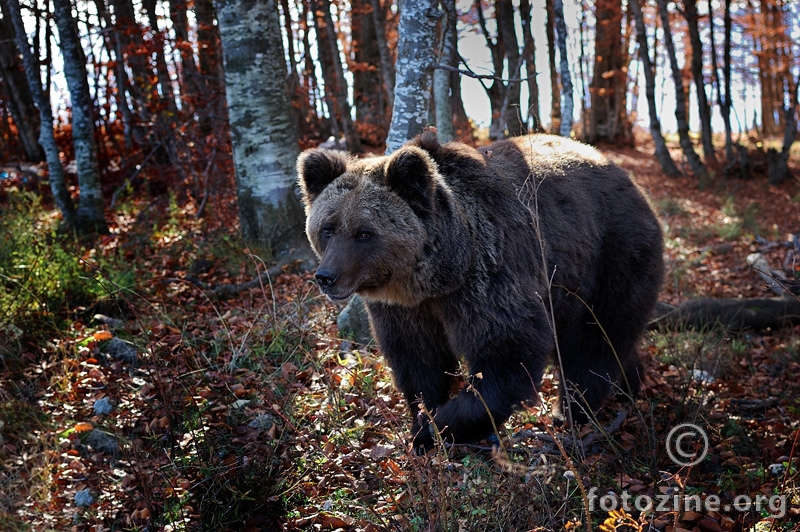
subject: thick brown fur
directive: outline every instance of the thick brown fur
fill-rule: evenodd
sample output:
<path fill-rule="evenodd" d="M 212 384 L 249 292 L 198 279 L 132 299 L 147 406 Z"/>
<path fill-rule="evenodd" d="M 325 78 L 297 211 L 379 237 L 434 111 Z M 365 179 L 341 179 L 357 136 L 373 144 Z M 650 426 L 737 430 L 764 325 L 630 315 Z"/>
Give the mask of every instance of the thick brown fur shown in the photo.
<path fill-rule="evenodd" d="M 639 387 L 641 366 L 635 347 L 653 307 L 663 279 L 662 234 L 650 206 L 628 175 L 592 148 L 562 137 L 535 135 L 497 142 L 479 151 L 459 143 L 440 145 L 431 133 L 414 140 L 390 156 L 355 160 L 334 152 L 310 150 L 299 156 L 298 174 L 307 216 L 307 235 L 321 262 L 316 274 L 322 291 L 333 300 L 343 300 L 358 292 L 367 303 L 374 334 L 412 411 L 416 446 L 429 447 L 433 441 L 427 418 L 418 414 L 421 400 L 447 441 L 468 442 L 484 438 L 508 418 L 521 402 L 533 397 L 549 357 L 558 352 L 568 386 L 562 385 L 562 404 L 566 393 L 579 399 L 570 403 L 573 419 L 586 420 L 586 412 L 598 409 L 615 382 L 634 394 Z M 462 359 L 469 369 L 468 384 L 454 398 L 449 395 Z"/>

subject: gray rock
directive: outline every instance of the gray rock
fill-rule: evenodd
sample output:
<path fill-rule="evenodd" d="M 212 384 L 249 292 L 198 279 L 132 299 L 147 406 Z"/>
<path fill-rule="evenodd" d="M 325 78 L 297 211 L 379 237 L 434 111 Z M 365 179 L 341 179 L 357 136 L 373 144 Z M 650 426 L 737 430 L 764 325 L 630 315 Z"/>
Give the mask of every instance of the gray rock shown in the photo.
<path fill-rule="evenodd" d="M 101 348 L 101 353 L 109 356 L 115 360 L 131 364 L 136 363 L 138 356 L 135 346 L 131 343 L 116 337 L 114 337 Z"/>
<path fill-rule="evenodd" d="M 74 497 L 74 501 L 77 506 L 87 507 L 92 505 L 95 499 L 89 489 L 85 489 L 77 492 Z"/>
<path fill-rule="evenodd" d="M 116 457 L 119 451 L 119 446 L 116 438 L 98 429 L 94 429 L 82 439 L 82 443 L 89 446 L 96 451 L 106 454 L 112 457 Z"/>
<path fill-rule="evenodd" d="M 344 338 L 349 338 L 361 344 L 369 344 L 372 340 L 372 334 L 370 329 L 368 316 L 364 302 L 358 295 L 354 295 L 345 307 L 341 312 L 337 320 L 340 336 Z"/>
<path fill-rule="evenodd" d="M 104 397 L 94 402 L 93 409 L 95 415 L 105 416 L 109 414 L 113 411 L 114 407 L 113 403 L 106 397 Z"/>
<path fill-rule="evenodd" d="M 274 418 L 269 414 L 261 414 L 252 420 L 248 423 L 248 427 L 252 428 L 256 428 L 265 431 L 270 430 L 275 423 Z"/>

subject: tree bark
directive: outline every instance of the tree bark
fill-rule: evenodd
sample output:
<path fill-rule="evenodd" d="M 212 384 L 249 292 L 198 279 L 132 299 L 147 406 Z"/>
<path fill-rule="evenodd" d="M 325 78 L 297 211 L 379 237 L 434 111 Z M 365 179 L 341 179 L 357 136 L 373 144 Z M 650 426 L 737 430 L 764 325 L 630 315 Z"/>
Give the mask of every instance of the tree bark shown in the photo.
<path fill-rule="evenodd" d="M 723 20 L 724 32 L 723 57 L 723 74 L 724 82 L 720 81 L 717 57 L 713 10 L 709 14 L 711 41 L 713 75 L 717 91 L 717 100 L 724 126 L 725 136 L 725 150 L 727 165 L 732 166 L 735 156 L 733 146 L 731 122 L 730 116 L 731 104 L 731 32 L 732 28 L 730 10 L 731 4 L 730 0 L 725 0 Z"/>
<path fill-rule="evenodd" d="M 506 93 L 506 88 L 501 79 L 493 79 L 491 85 L 487 86 L 481 79 L 480 81 L 489 98 L 491 113 L 491 119 L 488 137 L 492 140 L 498 140 L 504 137 L 505 125 L 500 123 L 503 107 L 503 103 Z M 503 76 L 505 65 L 504 59 L 506 54 L 503 33 L 498 31 L 497 37 L 493 40 L 487 25 L 481 0 L 475 0 L 475 5 L 481 30 L 491 55 L 494 75 L 499 78 Z"/>
<path fill-rule="evenodd" d="M 590 89 L 590 115 L 591 119 L 588 138 L 590 143 L 596 143 L 601 140 L 611 143 L 625 142 L 629 143 L 632 137 L 632 125 L 628 118 L 626 105 L 627 99 L 627 66 L 630 62 L 627 53 L 627 43 L 622 32 L 623 27 L 622 23 L 623 15 L 619 2 L 615 0 L 597 0 L 596 5 L 595 59 Z"/>
<path fill-rule="evenodd" d="M 201 134 L 208 135 L 213 129 L 213 122 L 216 118 L 221 124 L 227 120 L 223 85 L 224 73 L 222 69 L 222 57 L 220 47 L 219 27 L 215 24 L 216 14 L 211 0 L 194 0 L 194 8 L 197 26 L 197 41 L 199 50 L 198 59 L 199 74 L 205 87 L 206 97 L 196 105 L 196 111 L 199 116 L 199 127 Z"/>
<path fill-rule="evenodd" d="M 353 99 L 356 110 L 356 121 L 362 141 L 370 146 L 383 146 L 388 132 L 387 109 L 389 105 L 380 72 L 381 62 L 380 52 L 376 38 L 377 32 L 372 12 L 374 8 L 369 0 L 352 0 L 351 31 L 354 66 L 352 70 L 353 80 Z"/>
<path fill-rule="evenodd" d="M 85 234 L 109 232 L 105 219 L 100 174 L 95 136 L 93 103 L 90 95 L 86 69 L 86 60 L 79 38 L 70 0 L 53 0 L 54 12 L 60 40 L 60 46 L 64 63 L 64 71 L 70 95 L 72 115 L 72 135 L 80 194 L 75 225 L 80 232 Z"/>
<path fill-rule="evenodd" d="M 15 34 L 13 26 L 8 17 L 4 16 L 0 21 L 0 78 L 3 82 L 5 89 L 8 107 L 17 129 L 19 140 L 23 150 L 23 155 L 27 161 L 34 162 L 43 161 L 45 157 L 44 152 L 37 139 L 40 128 L 40 120 L 23 67 L 19 60 L 17 49 L 15 45 Z"/>
<path fill-rule="evenodd" d="M 664 41 L 667 49 L 676 95 L 676 106 L 675 113 L 677 122 L 680 144 L 694 174 L 702 183 L 707 182 L 709 177 L 705 166 L 695 151 L 689 133 L 689 126 L 686 111 L 686 98 L 681 71 L 678 65 L 676 52 L 671 30 L 667 5 L 667 0 L 657 0 L 658 9 L 662 24 L 664 35 Z"/>
<path fill-rule="evenodd" d="M 511 0 L 496 0 L 495 7 L 499 34 L 501 35 L 505 53 L 505 59 L 508 66 L 507 80 L 500 109 L 500 128 L 508 131 L 509 136 L 519 136 L 527 133 L 525 123 L 521 120 L 520 103 L 520 74 L 523 57 L 520 52 L 519 44 L 516 34 L 513 6 Z"/>
<path fill-rule="evenodd" d="M 348 100 L 346 83 L 338 45 L 338 39 L 331 12 L 330 0 L 312 0 L 312 4 L 315 15 L 315 26 L 319 43 L 319 51 L 322 69 L 326 87 L 325 91 L 333 108 L 329 110 L 332 114 L 332 119 L 336 120 L 341 125 L 348 151 L 354 153 L 362 151 L 361 143 L 351 115 L 351 108 Z"/>
<path fill-rule="evenodd" d="M 387 97 L 388 106 L 390 111 L 393 105 L 394 99 L 395 71 L 395 63 L 391 56 L 386 37 L 386 13 L 382 6 L 380 0 L 371 0 L 376 41 L 380 56 L 380 71 Z"/>
<path fill-rule="evenodd" d="M 399 36 L 397 51 L 398 56 L 396 70 L 395 97 L 392 116 L 392 121 L 387 141 L 387 153 L 396 150 L 408 140 L 421 133 L 425 126 L 431 91 L 432 66 L 435 61 L 435 50 L 438 49 L 436 27 L 440 14 L 437 9 L 438 2 L 434 0 L 421 0 L 417 2 L 406 1 L 402 6 L 398 30 Z"/>
<path fill-rule="evenodd" d="M 298 140 L 292 117 L 285 83 L 286 71 L 279 19 L 277 0 L 216 0 L 215 5 L 217 13 L 223 53 L 228 107 L 241 230 L 245 240 L 277 256 L 286 254 L 302 239 L 304 215 L 295 190 L 295 162 L 299 153 Z"/>
<path fill-rule="evenodd" d="M 705 88 L 705 81 L 703 73 L 703 48 L 698 25 L 699 16 L 697 9 L 696 0 L 684 0 L 684 14 L 687 22 L 691 48 L 691 70 L 696 90 L 698 111 L 701 127 L 701 140 L 706 161 L 716 162 L 713 144 L 711 124 L 711 112 Z"/>
<path fill-rule="evenodd" d="M 546 25 L 546 34 L 548 49 L 548 62 L 550 74 L 551 92 L 550 132 L 554 134 L 559 134 L 562 116 L 561 109 L 560 91 L 558 75 L 555 58 L 556 49 L 555 28 L 554 0 L 545 0 L 547 16 Z"/>
<path fill-rule="evenodd" d="M 197 106 L 201 101 L 206 88 L 200 77 L 189 36 L 189 26 L 187 14 L 188 9 L 187 0 L 169 0 L 170 18 L 175 36 L 175 45 L 178 50 L 180 59 L 180 68 L 179 72 L 180 81 L 181 100 L 192 107 Z"/>
<path fill-rule="evenodd" d="M 639 45 L 639 57 L 642 64 L 645 80 L 645 86 L 649 117 L 649 125 L 655 148 L 655 155 L 666 175 L 670 177 L 677 177 L 681 174 L 671 156 L 662 133 L 657 111 L 655 91 L 655 66 L 651 60 L 644 19 L 639 0 L 630 0 L 629 5 L 632 10 L 636 26 L 637 38 Z"/>
<path fill-rule="evenodd" d="M 556 31 L 558 36 L 558 44 L 560 59 L 561 95 L 563 99 L 563 109 L 559 131 L 560 136 L 569 137 L 572 129 L 574 104 L 573 87 L 569 67 L 569 63 L 567 51 L 567 40 L 568 36 L 563 11 L 563 0 L 554 0 L 554 15 Z"/>
<path fill-rule="evenodd" d="M 528 79 L 529 91 L 528 104 L 526 114 L 526 122 L 528 130 L 532 132 L 536 132 L 543 131 L 541 124 L 540 103 L 539 88 L 537 79 L 536 60 L 536 50 L 535 43 L 531 29 L 532 21 L 530 0 L 520 0 L 520 14 L 523 40 L 524 44 L 523 49 L 523 55 L 526 67 L 526 74 Z"/>
<path fill-rule="evenodd" d="M 142 4 L 147 13 L 150 26 L 156 44 L 155 51 L 155 62 L 157 78 L 157 83 L 159 90 L 159 100 L 166 111 L 166 117 L 168 122 L 174 122 L 177 111 L 177 107 L 164 52 L 164 39 L 158 24 L 158 17 L 156 11 L 156 4 L 157 0 L 143 0 Z M 161 112 L 159 116 L 164 117 L 165 113 Z"/>
<path fill-rule="evenodd" d="M 33 55 L 28 40 L 21 14 L 19 0 L 5 0 L 0 2 L 4 18 L 9 18 L 14 26 L 15 34 L 15 41 L 22 56 L 25 72 L 33 99 L 39 111 L 40 121 L 40 132 L 39 141 L 45 153 L 49 174 L 50 187 L 56 204 L 68 228 L 76 228 L 76 214 L 74 206 L 64 180 L 64 171 L 59 155 L 59 148 L 56 142 L 53 126 L 53 115 L 50 100 L 43 89 L 38 61 Z"/>
<path fill-rule="evenodd" d="M 451 83 L 453 79 L 449 71 L 442 69 L 436 69 L 433 73 L 433 90 L 435 106 L 435 121 L 439 140 L 444 143 L 455 139 L 455 131 L 453 119 L 453 113 Z M 456 26 L 457 21 L 455 0 L 441 0 L 446 15 L 441 20 L 442 27 L 440 32 L 443 42 L 441 57 L 438 63 L 452 67 L 456 67 L 456 43 L 457 39 Z"/>

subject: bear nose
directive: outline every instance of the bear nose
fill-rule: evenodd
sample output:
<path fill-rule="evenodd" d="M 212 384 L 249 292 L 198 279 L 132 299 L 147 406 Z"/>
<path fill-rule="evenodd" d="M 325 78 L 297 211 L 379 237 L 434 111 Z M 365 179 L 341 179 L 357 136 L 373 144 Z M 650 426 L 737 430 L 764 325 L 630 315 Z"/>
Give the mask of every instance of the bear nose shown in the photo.
<path fill-rule="evenodd" d="M 315 275 L 315 277 L 319 285 L 324 288 L 329 288 L 333 286 L 338 279 L 339 275 L 335 273 L 328 270 L 322 269 L 318 269 Z"/>

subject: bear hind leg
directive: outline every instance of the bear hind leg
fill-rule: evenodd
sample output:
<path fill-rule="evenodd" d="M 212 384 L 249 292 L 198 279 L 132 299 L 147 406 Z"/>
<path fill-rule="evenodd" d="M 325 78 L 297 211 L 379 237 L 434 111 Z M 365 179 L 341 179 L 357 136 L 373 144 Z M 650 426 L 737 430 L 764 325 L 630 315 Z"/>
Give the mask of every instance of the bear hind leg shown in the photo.
<path fill-rule="evenodd" d="M 596 324 L 601 320 L 587 311 L 587 317 L 566 331 L 558 331 L 561 362 L 566 383 L 562 382 L 560 403 L 562 416 L 568 413 L 575 422 L 585 422 L 597 411 L 613 389 L 619 387 L 623 392 L 632 396 L 638 391 L 643 368 L 635 350 L 635 343 L 638 337 L 634 331 L 619 330 L 615 325 L 616 321 L 606 321 L 602 328 Z"/>

